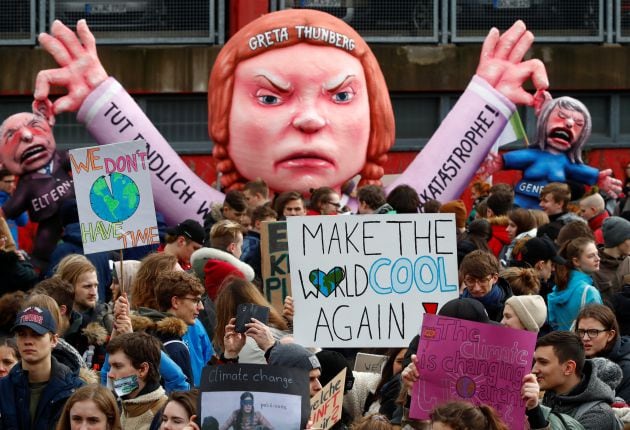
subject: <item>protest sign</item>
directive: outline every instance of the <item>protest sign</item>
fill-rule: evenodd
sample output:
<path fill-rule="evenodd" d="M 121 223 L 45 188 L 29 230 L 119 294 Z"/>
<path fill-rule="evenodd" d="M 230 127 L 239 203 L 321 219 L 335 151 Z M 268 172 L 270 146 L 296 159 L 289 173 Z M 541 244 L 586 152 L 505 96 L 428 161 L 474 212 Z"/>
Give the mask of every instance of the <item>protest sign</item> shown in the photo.
<path fill-rule="evenodd" d="M 285 297 L 291 294 L 291 286 L 288 247 L 287 234 L 287 226 L 286 221 L 280 221 L 278 222 L 263 222 L 261 225 L 261 268 L 264 294 L 269 302 L 280 312 L 282 312 Z"/>
<path fill-rule="evenodd" d="M 328 430 L 330 428 L 341 419 L 345 381 L 346 370 L 345 368 L 332 380 L 317 394 L 311 398 L 311 418 L 312 424 L 311 428 L 316 429 Z"/>
<path fill-rule="evenodd" d="M 354 371 L 363 372 L 376 373 L 381 374 L 388 357 L 384 355 L 380 355 L 364 353 L 359 352 L 356 356 L 355 361 L 354 367 Z"/>
<path fill-rule="evenodd" d="M 251 425 L 279 429 L 304 429 L 310 416 L 309 389 L 309 372 L 301 369 L 266 365 L 240 364 L 233 365 L 208 366 L 203 369 L 200 387 L 201 392 L 198 410 L 203 429 L 206 423 L 212 428 L 232 428 L 232 424 L 237 425 L 236 418 L 241 414 L 251 418 Z"/>
<path fill-rule="evenodd" d="M 76 149 L 69 151 L 82 236 L 83 248 L 86 254 L 160 243 L 159 239 L 152 193 L 150 172 L 146 155 L 146 145 L 144 141 L 133 141 L 93 147 Z"/>
<path fill-rule="evenodd" d="M 477 404 L 486 404 L 495 408 L 499 413 L 510 429 L 523 429 L 525 421 L 525 405 L 520 394 L 523 376 L 530 372 L 537 333 L 487 324 L 431 315 L 425 315 L 420 335 L 420 340 L 417 353 L 420 378 L 413 387 L 410 416 L 417 419 L 428 419 L 429 413 L 436 405 L 452 400 L 463 400 Z"/>
<path fill-rule="evenodd" d="M 407 214 L 403 215 L 327 216 L 291 217 L 287 220 L 291 269 L 291 282 L 295 307 L 294 334 L 297 343 L 308 346 L 331 347 L 406 347 L 419 330 L 425 310 L 434 311 L 441 305 L 458 296 L 458 285 L 455 220 L 453 214 Z"/>

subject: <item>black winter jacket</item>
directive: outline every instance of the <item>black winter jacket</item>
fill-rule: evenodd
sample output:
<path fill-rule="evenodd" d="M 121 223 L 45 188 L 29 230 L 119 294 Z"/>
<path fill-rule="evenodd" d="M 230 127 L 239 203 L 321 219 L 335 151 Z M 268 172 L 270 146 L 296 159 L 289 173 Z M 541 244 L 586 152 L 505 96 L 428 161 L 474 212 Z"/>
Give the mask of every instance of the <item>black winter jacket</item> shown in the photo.
<path fill-rule="evenodd" d="M 0 379 L 0 430 L 54 429 L 67 399 L 73 394 L 75 390 L 85 384 L 78 375 L 52 357 L 51 377 L 41 395 L 36 411 L 34 425 L 30 421 L 29 405 L 30 401 L 30 392 L 27 372 L 22 369 L 21 363 L 16 364 L 7 376 Z"/>

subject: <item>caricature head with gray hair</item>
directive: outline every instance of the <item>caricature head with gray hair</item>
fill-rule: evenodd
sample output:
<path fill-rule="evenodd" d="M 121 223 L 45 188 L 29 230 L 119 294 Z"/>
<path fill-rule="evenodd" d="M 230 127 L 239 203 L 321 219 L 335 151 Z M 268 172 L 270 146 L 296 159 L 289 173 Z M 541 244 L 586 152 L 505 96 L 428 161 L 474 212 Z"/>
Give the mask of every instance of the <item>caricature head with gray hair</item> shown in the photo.
<path fill-rule="evenodd" d="M 553 99 L 544 106 L 538 118 L 536 136 L 533 144 L 537 146 L 544 151 L 557 153 L 564 152 L 573 163 L 583 163 L 581 155 L 582 147 L 590 136 L 592 128 L 592 121 L 589 111 L 583 103 L 576 99 L 566 96 Z"/>

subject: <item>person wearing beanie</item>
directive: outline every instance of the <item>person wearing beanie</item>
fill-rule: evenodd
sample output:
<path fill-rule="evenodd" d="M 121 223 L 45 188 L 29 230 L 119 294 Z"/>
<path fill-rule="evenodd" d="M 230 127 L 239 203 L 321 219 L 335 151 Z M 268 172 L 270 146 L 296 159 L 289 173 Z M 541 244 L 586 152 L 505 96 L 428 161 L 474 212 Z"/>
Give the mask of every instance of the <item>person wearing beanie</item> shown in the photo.
<path fill-rule="evenodd" d="M 291 343 L 283 343 L 278 341 L 265 353 L 269 365 L 280 366 L 305 370 L 309 372 L 309 380 L 310 396 L 312 397 L 322 390 L 322 385 L 319 380 L 321 373 L 321 365 L 316 355 L 299 344 Z"/>
<path fill-rule="evenodd" d="M 538 333 L 540 329 L 545 323 L 547 315 L 547 309 L 543 298 L 538 295 L 524 295 L 520 296 L 512 296 L 506 301 L 501 322 L 504 326 L 516 329 L 525 330 Z"/>
<path fill-rule="evenodd" d="M 623 284 L 623 276 L 630 274 L 630 221 L 620 217 L 615 216 L 611 216 L 604 221 L 602 228 L 604 245 L 598 245 L 598 251 L 600 258 L 600 266 L 599 271 L 593 274 L 593 280 L 596 286 L 599 290 L 605 303 L 610 303 L 612 296 L 621 291 Z"/>
<path fill-rule="evenodd" d="M 466 231 L 466 226 L 467 212 L 466 207 L 463 200 L 453 200 L 455 201 L 450 201 L 443 204 L 442 205 L 439 210 L 440 213 L 451 213 L 455 214 L 455 218 L 457 231 L 457 239 Z"/>

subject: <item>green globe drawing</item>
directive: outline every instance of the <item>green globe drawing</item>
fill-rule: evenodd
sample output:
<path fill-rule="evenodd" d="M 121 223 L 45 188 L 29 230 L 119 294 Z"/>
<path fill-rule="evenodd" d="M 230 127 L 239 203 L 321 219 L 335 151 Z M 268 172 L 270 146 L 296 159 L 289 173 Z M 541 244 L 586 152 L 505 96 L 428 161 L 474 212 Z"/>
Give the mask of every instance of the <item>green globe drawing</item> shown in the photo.
<path fill-rule="evenodd" d="M 111 183 L 111 189 L 105 176 L 99 177 L 93 184 L 90 190 L 90 203 L 93 210 L 97 216 L 106 221 L 114 223 L 123 221 L 129 218 L 134 214 L 138 207 L 140 202 L 140 195 L 138 187 L 134 181 L 127 175 L 119 173 L 112 173 L 108 175 Z"/>

